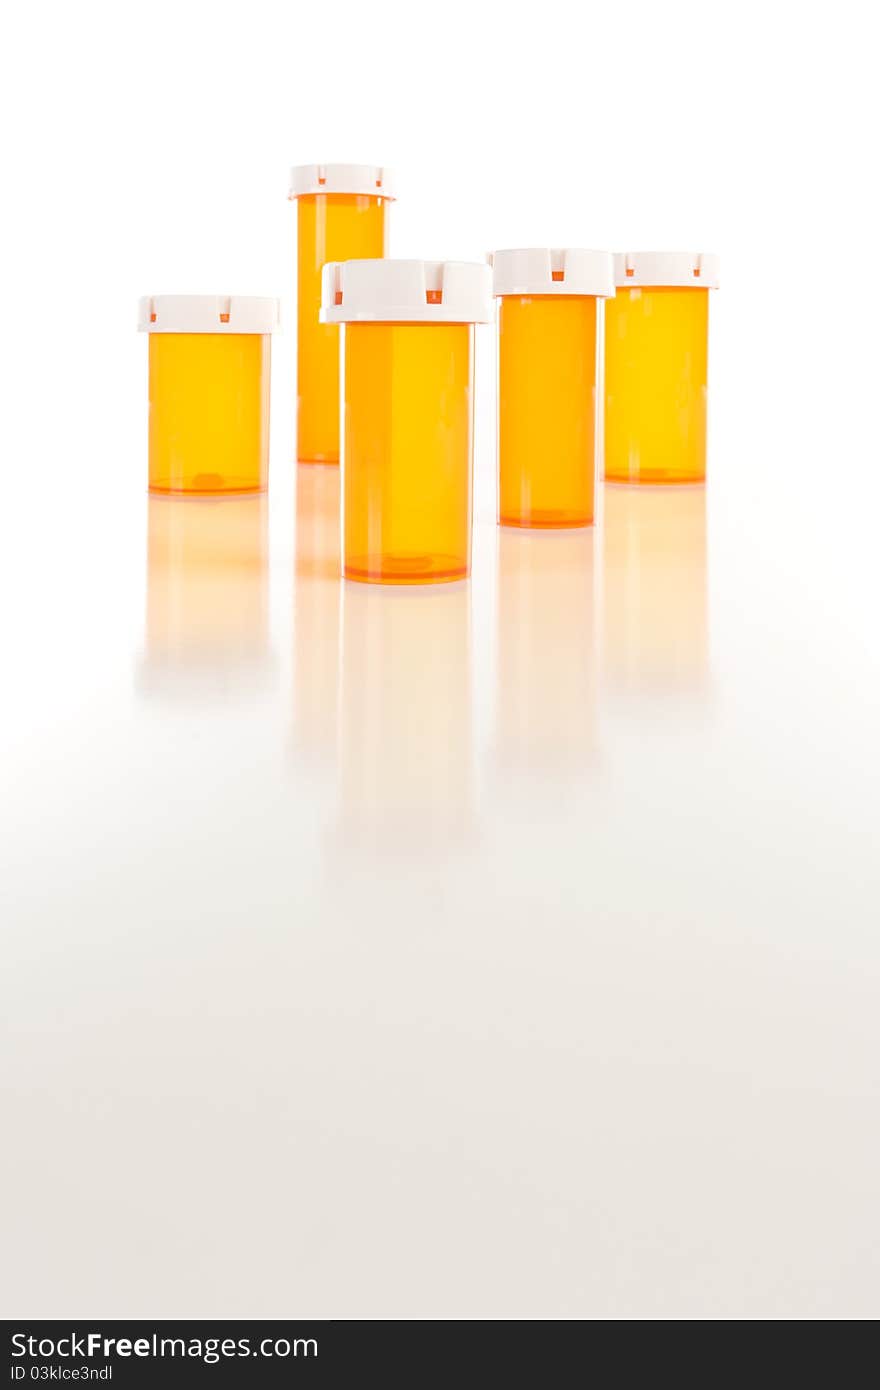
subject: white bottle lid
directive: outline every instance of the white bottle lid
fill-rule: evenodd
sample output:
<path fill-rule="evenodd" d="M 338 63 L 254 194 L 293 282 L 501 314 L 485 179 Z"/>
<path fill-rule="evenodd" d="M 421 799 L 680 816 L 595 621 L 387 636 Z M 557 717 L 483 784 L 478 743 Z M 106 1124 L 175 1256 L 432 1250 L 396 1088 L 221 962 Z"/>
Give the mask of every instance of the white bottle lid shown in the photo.
<path fill-rule="evenodd" d="M 393 259 L 361 259 L 326 263 L 323 270 L 321 322 L 333 324 L 357 322 L 486 323 L 491 319 L 491 270 L 487 264 L 466 262 L 435 262 Z"/>
<path fill-rule="evenodd" d="M 278 298 L 260 297 L 198 295 L 160 295 L 142 297 L 139 302 L 138 330 L 153 333 L 234 334 L 268 334 L 278 330 L 280 317 Z"/>
<path fill-rule="evenodd" d="M 652 287 L 685 287 L 701 289 L 715 289 L 719 286 L 720 259 L 716 254 L 685 252 L 627 252 L 614 254 L 615 280 L 618 288 Z"/>
<path fill-rule="evenodd" d="M 549 295 L 611 297 L 615 292 L 613 255 L 609 252 L 571 248 L 526 249 L 500 250 L 490 254 L 489 260 L 494 272 L 494 296 L 499 297 L 509 295 Z"/>
<path fill-rule="evenodd" d="M 293 166 L 290 171 L 289 200 L 312 194 L 361 194 L 382 197 L 391 201 L 395 196 L 390 171 L 383 166 L 356 164 L 331 163 Z"/>

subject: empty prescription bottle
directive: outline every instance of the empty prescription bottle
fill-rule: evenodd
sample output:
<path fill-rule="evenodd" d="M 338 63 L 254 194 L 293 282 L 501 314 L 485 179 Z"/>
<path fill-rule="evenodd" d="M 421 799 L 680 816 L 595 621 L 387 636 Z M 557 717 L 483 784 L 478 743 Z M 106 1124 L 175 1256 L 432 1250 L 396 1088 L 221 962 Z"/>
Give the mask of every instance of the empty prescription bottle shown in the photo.
<path fill-rule="evenodd" d="M 149 334 L 149 490 L 156 493 L 210 495 L 264 491 L 268 483 L 269 439 L 270 336 L 278 324 L 278 300 L 271 298 L 200 296 L 149 296 L 140 300 L 139 329 Z"/>
<path fill-rule="evenodd" d="M 320 322 L 322 267 L 329 261 L 384 257 L 387 253 L 387 214 L 393 196 L 389 172 L 381 166 L 350 164 L 300 165 L 291 169 L 289 199 L 297 201 L 297 459 L 302 462 L 338 464 L 340 456 L 339 433 L 339 336 L 337 326 Z"/>
<path fill-rule="evenodd" d="M 610 253 L 576 249 L 497 250 L 492 258 L 498 313 L 498 517 L 500 524 L 519 527 L 558 528 L 589 526 L 594 521 L 598 299 L 614 294 L 613 260 Z"/>
<path fill-rule="evenodd" d="M 343 571 L 347 578 L 373 583 L 414 584 L 453 581 L 467 576 L 470 569 L 473 436 L 474 323 L 489 322 L 491 306 L 491 270 L 486 264 L 400 260 L 363 260 L 325 266 L 322 317 L 328 323 L 343 324 Z"/>
<path fill-rule="evenodd" d="M 605 478 L 612 482 L 658 484 L 702 483 L 706 475 L 706 447 L 709 290 L 718 287 L 719 263 L 717 256 L 691 253 L 640 252 L 615 255 L 616 297 L 607 305 L 605 343 Z"/>

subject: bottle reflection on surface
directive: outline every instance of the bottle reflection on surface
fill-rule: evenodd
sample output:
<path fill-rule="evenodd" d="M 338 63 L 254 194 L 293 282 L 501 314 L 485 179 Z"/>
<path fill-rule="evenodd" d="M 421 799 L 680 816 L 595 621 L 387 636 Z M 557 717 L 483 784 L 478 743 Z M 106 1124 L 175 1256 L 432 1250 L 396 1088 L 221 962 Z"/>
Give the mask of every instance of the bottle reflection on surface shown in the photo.
<path fill-rule="evenodd" d="M 296 499 L 296 545 L 294 607 L 294 715 L 295 741 L 298 752 L 308 758 L 321 759 L 334 753 L 337 742 L 341 586 L 340 581 L 340 472 L 339 468 L 301 464 L 297 468 Z"/>
<path fill-rule="evenodd" d="M 148 499 L 147 594 L 143 684 L 151 692 L 226 696 L 263 683 L 271 667 L 268 592 L 268 503 L 265 495 L 209 498 L 180 498 L 151 495 Z"/>
<path fill-rule="evenodd" d="M 709 666 L 706 516 L 706 490 L 701 486 L 680 489 L 606 486 L 604 490 L 603 643 L 604 682 L 618 694 L 682 695 L 702 692 L 708 684 Z"/>
<path fill-rule="evenodd" d="M 344 587 L 340 724 L 341 728 L 340 815 L 344 837 L 351 843 L 377 844 L 386 837 L 389 845 L 429 848 L 464 840 L 471 829 L 473 772 L 469 585 L 460 584 L 419 589 L 397 589 L 348 583 Z"/>
<path fill-rule="evenodd" d="M 595 534 L 594 529 L 548 533 L 498 528 L 498 630 L 496 724 L 499 761 L 505 769 L 558 773 L 580 769 L 596 755 L 596 725 L 594 583 Z"/>

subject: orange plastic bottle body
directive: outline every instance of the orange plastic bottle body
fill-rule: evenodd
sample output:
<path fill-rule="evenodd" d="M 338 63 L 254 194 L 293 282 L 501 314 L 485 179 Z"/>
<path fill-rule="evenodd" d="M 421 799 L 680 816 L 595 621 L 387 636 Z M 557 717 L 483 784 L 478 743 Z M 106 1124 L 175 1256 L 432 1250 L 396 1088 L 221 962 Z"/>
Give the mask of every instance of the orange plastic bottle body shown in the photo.
<path fill-rule="evenodd" d="M 149 338 L 149 487 L 152 492 L 212 495 L 264 491 L 268 483 L 269 441 L 270 335 L 266 334 L 156 333 Z"/>
<path fill-rule="evenodd" d="M 596 302 L 595 296 L 506 295 L 499 299 L 499 400 L 498 404 L 499 520 L 502 525 L 547 528 L 586 526 L 594 521 L 595 470 Z"/>
<path fill-rule="evenodd" d="M 344 369 L 344 574 L 348 578 L 377 583 L 400 584 L 446 582 L 466 577 L 470 569 L 473 415 L 473 326 L 468 324 L 352 323 L 345 326 Z"/>
<path fill-rule="evenodd" d="M 605 479 L 614 482 L 660 484 L 698 483 L 705 481 L 708 347 L 708 289 L 652 287 L 648 288 L 620 288 L 606 307 L 605 434 Z"/>
<path fill-rule="evenodd" d="M 322 268 L 327 261 L 376 258 L 385 256 L 388 199 L 360 194 L 311 194 L 297 198 L 297 375 L 298 409 L 297 454 L 299 461 L 338 464 L 340 456 L 339 425 L 339 326 L 319 323 Z"/>

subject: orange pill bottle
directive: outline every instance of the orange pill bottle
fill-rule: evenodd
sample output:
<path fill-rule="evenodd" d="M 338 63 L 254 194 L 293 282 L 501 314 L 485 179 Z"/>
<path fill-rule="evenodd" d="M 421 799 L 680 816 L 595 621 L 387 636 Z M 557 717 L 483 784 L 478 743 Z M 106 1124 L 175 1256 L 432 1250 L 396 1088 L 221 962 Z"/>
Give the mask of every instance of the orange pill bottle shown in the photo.
<path fill-rule="evenodd" d="M 491 272 L 487 264 L 398 260 L 358 260 L 325 266 L 322 317 L 329 324 L 343 324 L 343 570 L 345 577 L 363 582 L 400 585 L 448 582 L 464 578 L 470 573 L 473 441 L 474 324 L 488 322 L 491 314 Z"/>
<path fill-rule="evenodd" d="M 614 294 L 613 258 L 609 252 L 574 249 L 501 250 L 493 254 L 494 294 L 498 300 L 498 519 L 501 525 L 534 528 L 586 527 L 593 524 L 596 468 L 596 406 L 598 319 L 599 300 Z"/>
<path fill-rule="evenodd" d="M 709 290 L 718 287 L 719 265 L 717 256 L 691 253 L 641 252 L 615 255 L 616 297 L 607 305 L 605 343 L 605 479 L 610 482 L 646 484 L 684 484 L 705 482 L 706 464 Z"/>
<path fill-rule="evenodd" d="M 336 326 L 320 322 L 322 268 L 327 262 L 386 256 L 388 211 L 393 195 L 389 171 L 380 166 L 350 164 L 300 165 L 291 169 L 289 198 L 297 202 L 297 457 L 300 462 L 339 464 L 339 334 Z"/>
<path fill-rule="evenodd" d="M 277 299 L 228 296 L 152 296 L 140 300 L 139 329 L 149 334 L 149 490 L 154 493 L 216 495 L 265 491 L 268 484 L 269 448 L 270 335 L 278 326 L 279 308 Z"/>

